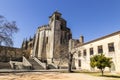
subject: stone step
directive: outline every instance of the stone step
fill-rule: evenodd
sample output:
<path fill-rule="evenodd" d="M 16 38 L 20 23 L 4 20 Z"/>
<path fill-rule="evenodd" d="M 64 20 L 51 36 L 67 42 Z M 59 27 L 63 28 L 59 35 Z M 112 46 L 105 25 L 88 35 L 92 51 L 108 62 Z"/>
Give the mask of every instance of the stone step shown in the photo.
<path fill-rule="evenodd" d="M 38 70 L 43 69 L 43 67 L 37 63 L 34 59 L 28 59 L 28 60 L 32 66 L 32 67 L 34 70 Z"/>
<path fill-rule="evenodd" d="M 56 67 L 51 64 L 48 64 L 48 69 L 56 69 Z"/>

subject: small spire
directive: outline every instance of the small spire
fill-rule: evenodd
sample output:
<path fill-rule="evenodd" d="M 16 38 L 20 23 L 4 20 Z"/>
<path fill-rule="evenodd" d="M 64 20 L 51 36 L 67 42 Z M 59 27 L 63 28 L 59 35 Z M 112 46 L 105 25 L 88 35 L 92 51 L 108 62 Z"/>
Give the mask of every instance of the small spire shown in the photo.
<path fill-rule="evenodd" d="M 61 15 L 62 14 L 58 11 L 60 10 L 55 10 L 57 11 L 53 12 Z"/>
<path fill-rule="evenodd" d="M 29 41 L 32 41 L 33 38 L 30 36 Z"/>
<path fill-rule="evenodd" d="M 55 12 L 59 12 L 57 9 Z"/>

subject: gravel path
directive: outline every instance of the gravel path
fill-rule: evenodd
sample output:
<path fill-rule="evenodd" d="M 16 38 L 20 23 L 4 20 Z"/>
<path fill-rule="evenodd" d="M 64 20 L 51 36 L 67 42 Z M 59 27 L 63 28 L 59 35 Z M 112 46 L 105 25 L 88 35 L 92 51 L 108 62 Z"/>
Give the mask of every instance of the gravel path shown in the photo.
<path fill-rule="evenodd" d="M 27 73 L 0 73 L 0 80 L 117 80 L 115 79 L 100 77 L 90 76 L 90 75 L 79 73 L 63 73 L 53 72 L 55 73 L 51 72 L 42 72 L 44 73 L 38 72 L 28 72 L 30 73 L 26 72 Z"/>

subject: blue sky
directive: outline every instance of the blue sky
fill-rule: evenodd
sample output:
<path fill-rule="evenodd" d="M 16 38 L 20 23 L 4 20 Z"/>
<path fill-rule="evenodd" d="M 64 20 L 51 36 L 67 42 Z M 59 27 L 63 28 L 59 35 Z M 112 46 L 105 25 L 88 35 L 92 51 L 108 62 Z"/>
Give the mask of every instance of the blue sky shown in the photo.
<path fill-rule="evenodd" d="M 95 39 L 100 37 L 111 33 L 120 30 L 120 0 L 0 0 L 0 15 L 2 15 L 6 17 L 9 21 L 16 21 L 18 26 L 20 30 L 17 34 L 14 35 L 14 46 L 17 47 L 21 47 L 21 42 L 22 44 L 23 39 L 27 37 L 29 40 L 29 37 L 34 35 L 38 27 L 45 24 L 48 24 L 49 17 L 53 12 L 57 10 L 62 13 L 62 17 L 67 20 L 67 26 L 72 29 L 71 30 L 73 34 L 73 38 L 77 39 L 78 37 L 79 39 L 80 35 L 83 35 L 85 39 L 85 42 Z"/>

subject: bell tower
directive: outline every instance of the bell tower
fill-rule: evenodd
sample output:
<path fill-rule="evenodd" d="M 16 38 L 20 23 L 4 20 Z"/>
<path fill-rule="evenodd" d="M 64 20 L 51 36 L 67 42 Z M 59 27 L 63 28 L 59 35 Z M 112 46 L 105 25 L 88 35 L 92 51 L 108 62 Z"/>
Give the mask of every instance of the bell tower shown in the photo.
<path fill-rule="evenodd" d="M 50 43 L 51 41 L 50 46 L 51 46 L 50 49 L 50 54 L 52 59 L 56 58 L 56 55 L 57 57 L 59 53 L 57 49 L 60 47 L 60 42 L 61 32 L 60 28 L 61 29 L 60 27 L 61 23 L 61 16 L 62 14 L 57 11 L 55 11 L 49 18 L 49 26 L 51 29 L 51 33 L 50 37 L 51 35 L 50 39 L 51 37 L 50 41 L 51 39 Z"/>
<path fill-rule="evenodd" d="M 56 11 L 52 14 L 53 15 L 49 17 L 50 21 L 49 19 L 49 24 L 55 20 L 60 20 L 62 14 L 57 11 Z"/>
<path fill-rule="evenodd" d="M 54 64 L 57 60 L 58 59 L 60 58 L 61 54 L 66 54 L 68 51 L 68 44 L 69 40 L 71 37 L 71 32 L 69 28 L 68 29 L 66 23 L 67 23 L 65 19 L 62 18 L 62 14 L 60 12 L 56 11 L 49 17 L 49 21 L 50 33 L 49 37 L 50 43 L 49 42 L 50 45 L 49 50 L 50 50 L 48 54 L 49 55 L 47 59 L 48 63 L 54 62 Z"/>

